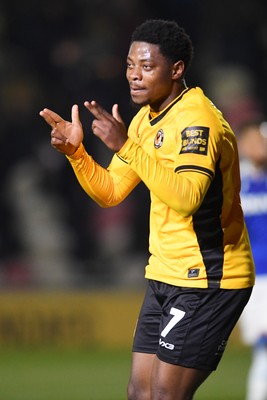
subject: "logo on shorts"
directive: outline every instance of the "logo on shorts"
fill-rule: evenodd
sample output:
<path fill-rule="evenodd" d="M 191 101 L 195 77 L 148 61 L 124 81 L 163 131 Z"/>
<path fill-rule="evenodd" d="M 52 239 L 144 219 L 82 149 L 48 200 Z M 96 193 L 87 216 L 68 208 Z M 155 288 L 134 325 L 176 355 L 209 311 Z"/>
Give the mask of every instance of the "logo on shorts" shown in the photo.
<path fill-rule="evenodd" d="M 194 278 L 199 276 L 199 274 L 200 270 L 197 268 L 193 269 L 190 269 L 188 272 L 188 278 Z"/>
<path fill-rule="evenodd" d="M 159 344 L 160 346 L 165 348 L 169 350 L 174 350 L 174 345 L 166 342 L 164 341 L 160 338 L 159 340 Z"/>
<path fill-rule="evenodd" d="M 198 126 L 194 126 L 192 127 L 188 127 L 183 130 L 181 134 L 182 144 L 181 151 L 180 149 L 180 154 L 191 153 L 206 155 L 207 155 L 208 147 L 209 133 L 209 129 L 208 127 Z"/>
<path fill-rule="evenodd" d="M 163 143 L 164 135 L 164 133 L 162 129 L 160 129 L 157 133 L 154 139 L 154 147 L 157 149 L 161 147 Z"/>
<path fill-rule="evenodd" d="M 217 349 L 217 353 L 216 351 L 215 356 L 220 356 L 218 357 L 222 356 L 223 353 L 225 349 L 227 344 L 227 340 L 222 340 L 222 341 L 219 345 Z"/>

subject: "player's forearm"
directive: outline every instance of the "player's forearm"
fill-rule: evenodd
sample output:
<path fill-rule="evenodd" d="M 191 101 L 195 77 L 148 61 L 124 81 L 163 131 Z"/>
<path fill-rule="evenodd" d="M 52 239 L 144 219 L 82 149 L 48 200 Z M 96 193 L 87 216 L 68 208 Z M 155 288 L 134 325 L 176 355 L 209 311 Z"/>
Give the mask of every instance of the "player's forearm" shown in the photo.
<path fill-rule="evenodd" d="M 139 176 L 151 192 L 152 192 L 163 202 L 171 208 L 185 217 L 193 214 L 198 209 L 202 202 L 210 184 L 210 178 L 204 175 L 201 175 L 196 172 L 184 172 L 179 174 L 165 167 L 164 167 L 146 153 L 144 151 L 141 147 L 129 139 L 118 154 L 124 161 L 128 163 L 131 167 Z"/>
<path fill-rule="evenodd" d="M 111 165 L 111 170 L 102 167 L 89 155 L 87 153 L 82 144 L 73 156 L 67 157 L 81 186 L 88 195 L 98 204 L 102 207 L 111 207 L 120 203 L 130 192 L 137 183 L 138 176 L 134 181 L 126 174 L 116 174 L 116 172 L 112 171 L 112 162 Z M 127 170 L 130 170 L 129 166 Z"/>

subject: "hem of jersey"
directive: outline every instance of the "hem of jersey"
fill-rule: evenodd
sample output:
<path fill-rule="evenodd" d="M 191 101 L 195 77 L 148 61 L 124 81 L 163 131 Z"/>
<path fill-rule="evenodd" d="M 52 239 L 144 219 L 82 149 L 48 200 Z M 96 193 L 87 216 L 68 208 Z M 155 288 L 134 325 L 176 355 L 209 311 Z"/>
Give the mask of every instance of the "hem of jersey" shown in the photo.
<path fill-rule="evenodd" d="M 165 283 L 171 285 L 179 287 L 185 287 L 205 289 L 209 287 L 207 279 L 199 280 L 188 280 L 176 278 L 159 274 L 152 273 L 150 272 L 146 272 L 145 277 L 147 279 L 153 280 Z M 215 286 L 221 289 L 245 289 L 254 286 L 254 282 L 250 279 L 246 278 L 238 278 L 238 284 L 236 279 L 221 280 L 219 286 Z"/>
<path fill-rule="evenodd" d="M 199 280 L 198 281 L 194 280 L 184 280 L 175 278 L 153 273 L 146 272 L 145 277 L 147 279 L 153 280 L 165 283 L 171 285 L 179 287 L 203 288 L 208 288 L 208 283 L 207 279 Z"/>

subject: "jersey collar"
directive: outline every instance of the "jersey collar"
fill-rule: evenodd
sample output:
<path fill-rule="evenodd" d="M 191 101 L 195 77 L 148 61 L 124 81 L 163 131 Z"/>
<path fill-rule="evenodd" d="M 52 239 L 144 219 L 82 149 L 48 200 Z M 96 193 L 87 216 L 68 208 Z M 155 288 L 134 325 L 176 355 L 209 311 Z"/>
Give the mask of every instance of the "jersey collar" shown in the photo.
<path fill-rule="evenodd" d="M 161 120 L 168 112 L 177 102 L 181 100 L 185 93 L 186 93 L 192 88 L 187 88 L 182 92 L 181 92 L 179 96 L 163 110 L 160 114 L 153 118 L 149 113 L 149 115 L 150 125 L 153 126 Z"/>

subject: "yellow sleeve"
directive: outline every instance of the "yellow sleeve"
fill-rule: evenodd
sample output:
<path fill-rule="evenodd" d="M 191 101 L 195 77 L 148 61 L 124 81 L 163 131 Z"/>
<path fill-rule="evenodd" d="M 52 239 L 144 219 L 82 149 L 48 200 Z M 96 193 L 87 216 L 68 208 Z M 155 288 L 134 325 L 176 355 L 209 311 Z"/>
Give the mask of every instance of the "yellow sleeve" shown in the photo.
<path fill-rule="evenodd" d="M 139 145 L 128 139 L 123 148 L 119 151 L 118 156 L 130 165 L 147 187 L 153 193 L 163 202 L 169 207 L 185 217 L 192 215 L 198 209 L 202 202 L 211 183 L 211 176 L 200 172 L 187 170 L 187 171 L 177 173 L 170 169 L 165 167 L 148 155 Z"/>
<path fill-rule="evenodd" d="M 82 143 L 75 153 L 71 156 L 67 156 L 68 159 L 81 186 L 88 195 L 97 203 L 102 207 L 111 207 L 118 204 L 127 197 L 127 196 L 141 180 L 128 164 L 123 161 L 115 154 L 112 159 L 110 164 L 107 169 L 100 166 L 86 151 Z"/>

